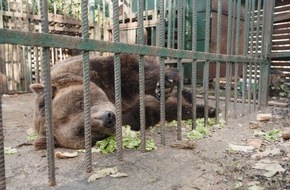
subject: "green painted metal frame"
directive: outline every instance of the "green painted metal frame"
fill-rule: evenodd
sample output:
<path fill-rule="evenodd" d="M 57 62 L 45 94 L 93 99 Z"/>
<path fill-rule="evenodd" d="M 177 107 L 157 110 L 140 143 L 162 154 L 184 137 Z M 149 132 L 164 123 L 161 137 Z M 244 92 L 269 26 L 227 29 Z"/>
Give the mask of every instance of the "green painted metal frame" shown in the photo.
<path fill-rule="evenodd" d="M 235 62 L 264 62 L 267 60 L 264 58 L 257 58 L 248 56 L 219 54 L 185 50 L 180 50 L 170 49 L 162 47 L 155 47 L 143 45 L 128 44 L 122 43 L 88 39 L 84 40 L 79 37 L 63 36 L 51 34 L 31 32 L 16 31 L 5 29 L 0 29 L 0 44 L 14 44 L 32 46 L 46 47 L 65 48 L 90 51 L 110 52 L 115 53 L 127 53 L 147 55 L 166 57 L 177 58 L 193 59 L 200 60 L 223 61 Z"/>

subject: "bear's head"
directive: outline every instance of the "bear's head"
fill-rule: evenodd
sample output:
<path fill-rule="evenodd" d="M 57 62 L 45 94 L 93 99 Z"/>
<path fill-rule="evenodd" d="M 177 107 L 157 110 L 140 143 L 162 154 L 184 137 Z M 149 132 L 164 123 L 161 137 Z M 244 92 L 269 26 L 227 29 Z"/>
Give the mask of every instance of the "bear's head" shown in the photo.
<path fill-rule="evenodd" d="M 84 132 L 84 104 L 83 81 L 82 77 L 77 76 L 65 73 L 54 77 L 51 82 L 52 90 L 52 124 L 54 132 L 55 144 L 63 147 L 75 149 L 84 148 L 85 143 Z M 113 103 L 109 101 L 103 90 L 93 83 L 90 83 L 90 96 L 91 100 L 90 105 L 90 119 L 92 143 L 94 143 L 98 140 L 101 140 L 115 133 L 115 124 L 116 120 L 115 115 L 115 107 Z M 36 131 L 39 136 L 35 143 L 35 148 L 40 149 L 45 148 L 44 140 L 45 136 L 45 115 L 44 90 L 44 86 L 41 84 L 33 84 L 29 87 L 37 96 L 35 104 L 34 123 Z"/>

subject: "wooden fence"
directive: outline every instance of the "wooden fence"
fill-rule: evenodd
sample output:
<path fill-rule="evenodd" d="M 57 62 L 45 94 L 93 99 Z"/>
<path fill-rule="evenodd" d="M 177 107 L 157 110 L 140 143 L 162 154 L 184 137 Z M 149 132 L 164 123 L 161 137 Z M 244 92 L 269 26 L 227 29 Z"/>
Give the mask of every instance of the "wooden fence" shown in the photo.
<path fill-rule="evenodd" d="M 282 71 L 285 76 L 287 83 L 290 83 L 290 6 L 289 1 L 282 1 L 280 0 L 276 2 L 277 6 L 275 8 L 274 23 L 273 28 L 272 53 L 273 57 L 272 59 L 272 63 L 271 67 L 272 71 L 278 70 Z"/>
<path fill-rule="evenodd" d="M 6 44 L 0 46 L 0 87 L 3 94 L 9 94 L 26 92 L 30 91 L 29 86 L 32 82 L 41 82 L 41 50 L 37 47 L 32 47 Z M 30 4 L 19 1 L 10 0 L 7 3 L 5 8 L 2 0 L 0 8 L 0 28 L 4 28 L 27 31 L 37 32 L 41 31 L 40 18 L 37 4 Z M 57 14 L 57 11 L 53 11 L 53 13 L 49 13 L 49 33 L 74 36 L 81 36 L 81 21 L 76 17 L 63 14 Z M 89 27 L 90 38 L 97 39 L 109 40 L 109 31 L 104 27 L 108 25 L 107 20 L 104 19 L 100 22 L 95 22 L 91 20 Z M 59 61 L 63 60 L 70 56 L 78 55 L 80 52 L 76 50 L 56 48 L 51 48 L 50 55 L 52 65 Z"/>

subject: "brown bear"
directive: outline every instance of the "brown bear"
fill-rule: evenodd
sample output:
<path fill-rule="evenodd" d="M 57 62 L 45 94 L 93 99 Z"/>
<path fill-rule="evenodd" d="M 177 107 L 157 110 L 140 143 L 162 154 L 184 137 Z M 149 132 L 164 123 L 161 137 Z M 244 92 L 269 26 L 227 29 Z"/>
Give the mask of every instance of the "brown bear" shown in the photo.
<path fill-rule="evenodd" d="M 54 131 L 55 145 L 68 148 L 77 149 L 84 148 L 83 94 L 82 57 L 73 57 L 52 67 L 51 72 L 52 98 L 52 123 Z M 115 110 L 114 103 L 115 99 L 114 84 L 114 66 L 113 55 L 106 57 L 95 57 L 90 59 L 90 74 L 91 106 L 91 114 L 92 146 L 96 141 L 101 140 L 115 133 Z M 139 67 L 138 56 L 126 54 L 120 54 L 121 68 L 121 84 L 122 106 L 122 119 L 123 125 L 130 125 L 133 130 L 140 130 L 139 103 Z M 146 127 L 153 126 L 160 121 L 160 106 L 159 98 L 160 94 L 159 77 L 159 64 L 150 57 L 145 57 L 144 69 L 145 75 L 145 107 Z M 38 138 L 34 144 L 36 149 L 42 149 L 46 147 L 45 132 L 44 99 L 44 86 L 41 84 L 33 84 L 29 87 L 37 95 L 35 104 L 34 123 Z M 166 110 L 166 120 L 170 121 L 177 118 L 177 94 L 171 92 L 179 79 L 178 71 L 172 67 L 165 70 L 165 82 L 166 100 L 165 104 Z M 187 119 L 191 118 L 191 94 L 186 88 L 183 92 L 184 98 L 182 102 L 182 109 L 183 119 Z M 203 117 L 203 105 L 197 105 L 197 117 Z M 209 108 L 209 117 L 215 117 L 215 108 Z"/>

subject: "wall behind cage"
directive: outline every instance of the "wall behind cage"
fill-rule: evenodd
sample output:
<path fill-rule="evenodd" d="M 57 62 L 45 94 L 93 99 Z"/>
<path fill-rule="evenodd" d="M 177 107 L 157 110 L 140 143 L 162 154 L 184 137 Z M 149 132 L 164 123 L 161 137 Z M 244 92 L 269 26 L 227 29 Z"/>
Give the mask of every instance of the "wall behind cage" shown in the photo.
<path fill-rule="evenodd" d="M 0 65 L 1 63 L 0 72 L 1 73 L 0 80 L 2 93 L 18 93 L 30 91 L 29 86 L 32 82 L 41 82 L 41 48 L 15 45 L 2 44 L 0 47 Z M 2 0 L 0 3 L 0 28 L 35 32 L 39 32 L 41 30 L 40 19 L 41 21 L 38 1 L 6 0 Z M 55 34 L 74 36 L 81 36 L 81 23 L 80 18 L 81 14 L 80 9 L 80 2 L 72 0 L 66 0 L 62 1 L 49 1 L 49 32 Z M 106 27 L 109 22 L 108 16 L 109 14 L 109 1 L 94 0 L 94 4 L 90 4 L 90 17 L 89 28 L 90 38 L 95 39 L 109 40 L 109 36 Z M 51 65 L 52 65 L 71 56 L 78 55 L 81 53 L 80 51 L 60 48 L 50 48 L 50 55 Z"/>

